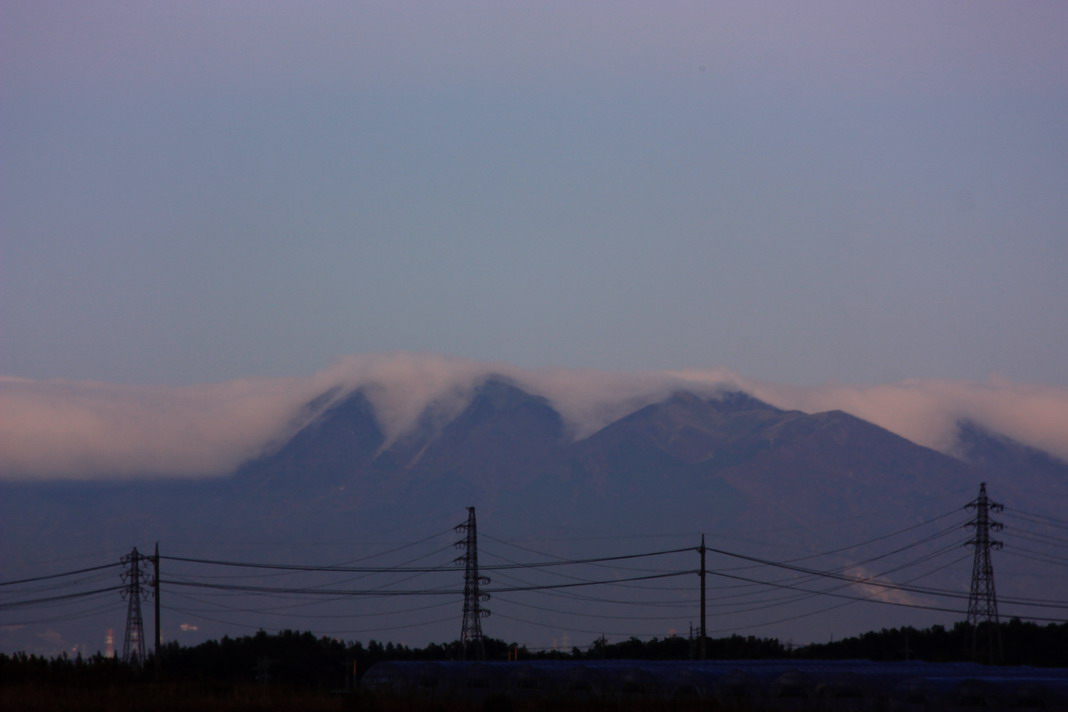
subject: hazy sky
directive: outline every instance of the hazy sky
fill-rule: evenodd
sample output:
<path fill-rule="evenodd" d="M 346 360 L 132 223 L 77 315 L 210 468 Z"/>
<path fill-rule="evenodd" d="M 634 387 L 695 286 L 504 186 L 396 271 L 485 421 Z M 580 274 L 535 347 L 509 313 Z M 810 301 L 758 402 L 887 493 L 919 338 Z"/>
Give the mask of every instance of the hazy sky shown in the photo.
<path fill-rule="evenodd" d="M 724 367 L 748 377 L 798 385 L 893 382 L 905 378 L 982 380 L 996 374 L 1017 382 L 1068 386 L 1068 5 L 1063 2 L 469 2 L 65 2 L 0 0 L 0 375 L 32 379 L 89 379 L 132 384 L 188 384 L 315 373 L 343 354 L 406 350 L 542 367 L 649 369 Z"/>

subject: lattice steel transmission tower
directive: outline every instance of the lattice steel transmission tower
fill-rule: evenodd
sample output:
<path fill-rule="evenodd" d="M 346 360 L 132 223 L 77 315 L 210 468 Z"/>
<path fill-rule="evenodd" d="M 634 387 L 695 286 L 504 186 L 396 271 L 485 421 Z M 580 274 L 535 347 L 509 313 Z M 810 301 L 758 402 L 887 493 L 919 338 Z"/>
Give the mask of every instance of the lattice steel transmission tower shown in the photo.
<path fill-rule="evenodd" d="M 150 558 L 142 555 L 134 548 L 131 554 L 124 556 L 120 561 L 127 566 L 121 577 L 125 585 L 121 594 L 128 602 L 127 616 L 122 658 L 124 662 L 136 666 L 141 666 L 145 660 L 144 628 L 140 601 L 148 594 L 146 573 L 140 567 L 141 562 Z"/>
<path fill-rule="evenodd" d="M 972 629 L 972 657 L 977 660 L 983 651 L 990 663 L 1000 662 L 1002 655 L 1001 638 L 991 554 L 991 549 L 1001 549 L 1003 542 L 991 538 L 990 531 L 1000 531 L 1004 525 L 990 518 L 990 512 L 1003 511 L 1003 505 L 988 500 L 985 482 L 980 485 L 979 497 L 966 505 L 966 509 L 975 510 L 975 517 L 965 525 L 974 529 L 974 537 L 966 543 L 974 548 L 973 569 L 967 619 Z M 980 650 L 980 638 L 984 638 L 985 650 Z"/>
<path fill-rule="evenodd" d="M 485 650 L 481 625 L 481 619 L 490 615 L 490 611 L 482 606 L 483 602 L 489 600 L 490 595 L 481 592 L 480 587 L 490 583 L 490 579 L 479 575 L 477 552 L 477 532 L 475 507 L 467 507 L 468 517 L 466 521 L 455 528 L 456 532 L 465 534 L 464 538 L 457 542 L 456 547 L 464 549 L 464 555 L 459 557 L 454 561 L 465 564 L 463 619 L 461 638 L 461 659 L 466 659 L 471 648 L 478 660 L 485 659 Z"/>

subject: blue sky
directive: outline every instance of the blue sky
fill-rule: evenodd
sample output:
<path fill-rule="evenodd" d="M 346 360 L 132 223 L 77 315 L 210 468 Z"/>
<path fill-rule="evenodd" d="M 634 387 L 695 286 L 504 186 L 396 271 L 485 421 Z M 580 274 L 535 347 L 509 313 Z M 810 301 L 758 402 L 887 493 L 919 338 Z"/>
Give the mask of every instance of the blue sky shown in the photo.
<path fill-rule="evenodd" d="M 834 382 L 876 384 L 909 378 L 978 380 L 997 376 L 1034 385 L 1068 386 L 1068 42 L 1068 5 L 1058 2 L 758 3 L 52 2 L 0 2 L 0 376 L 177 385 L 316 373 L 345 354 L 410 351 L 542 367 L 630 370 L 722 367 L 755 379 L 807 386 Z"/>

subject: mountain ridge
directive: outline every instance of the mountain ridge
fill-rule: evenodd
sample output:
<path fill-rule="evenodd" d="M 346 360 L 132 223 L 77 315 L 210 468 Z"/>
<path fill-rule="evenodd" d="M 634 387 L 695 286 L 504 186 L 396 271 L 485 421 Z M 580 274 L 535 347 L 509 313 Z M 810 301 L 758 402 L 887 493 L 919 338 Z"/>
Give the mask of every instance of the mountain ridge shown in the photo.
<path fill-rule="evenodd" d="M 301 557 L 299 542 L 332 541 L 436 521 L 474 505 L 482 517 L 513 536 L 534 537 L 577 528 L 611 534 L 620 540 L 605 545 L 618 550 L 625 535 L 688 531 L 728 541 L 746 532 L 747 547 L 771 557 L 788 558 L 794 551 L 822 551 L 942 517 L 973 499 L 979 482 L 990 481 L 993 497 L 1029 497 L 997 468 L 1009 462 L 1038 469 L 1014 476 L 1056 488 L 1061 462 L 994 435 L 969 430 L 972 464 L 920 445 L 838 409 L 814 414 L 780 409 L 742 392 L 697 393 L 678 388 L 660 401 L 642 406 L 583 437 L 576 437 L 550 400 L 503 376 L 477 380 L 463 398 L 429 403 L 406 431 L 389 437 L 373 398 L 365 389 L 326 389 L 295 412 L 289 436 L 220 479 L 62 484 L 0 483 L 0 549 L 6 569 L 27 571 L 35 560 L 60 557 L 74 540 L 114 549 L 155 541 L 276 542 L 267 558 Z M 843 616 L 839 626 L 859 626 L 856 617 Z M 781 542 L 775 532 L 791 532 Z M 1039 507 L 1034 498 L 1018 500 Z"/>

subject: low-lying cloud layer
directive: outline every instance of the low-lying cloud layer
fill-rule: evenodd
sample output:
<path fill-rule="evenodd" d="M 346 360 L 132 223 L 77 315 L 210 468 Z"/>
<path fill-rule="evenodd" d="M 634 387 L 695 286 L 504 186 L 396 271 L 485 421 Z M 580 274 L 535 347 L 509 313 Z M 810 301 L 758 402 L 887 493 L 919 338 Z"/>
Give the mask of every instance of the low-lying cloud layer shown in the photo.
<path fill-rule="evenodd" d="M 982 383 L 945 380 L 907 380 L 892 384 L 861 386 L 836 384 L 805 388 L 743 380 L 737 381 L 742 390 L 778 407 L 812 413 L 830 410 L 841 410 L 876 424 L 919 444 L 954 455 L 958 422 L 969 420 L 993 432 L 1009 436 L 1023 443 L 1046 451 L 1063 459 L 1068 459 L 1068 388 L 1015 383 L 997 377 Z M 696 380 L 717 380 L 720 372 L 688 371 L 678 374 Z"/>
<path fill-rule="evenodd" d="M 42 381 L 0 378 L 0 480 L 221 476 L 292 430 L 296 414 L 312 399 L 340 385 L 339 394 L 363 387 L 373 403 L 386 436 L 393 439 L 412 426 L 429 403 L 446 413 L 461 409 L 475 386 L 490 373 L 510 378 L 525 390 L 546 397 L 566 420 L 575 437 L 583 437 L 631 411 L 684 388 L 712 394 L 723 389 L 746 391 L 778 407 L 813 412 L 840 409 L 875 423 L 920 444 L 952 453 L 956 422 L 967 419 L 1068 460 L 1068 389 L 1014 383 L 995 379 L 985 383 L 928 380 L 873 386 L 830 386 L 802 388 L 751 381 L 724 370 L 623 373 L 582 370 L 527 370 L 507 365 L 411 354 L 349 356 L 326 370 L 306 378 L 241 380 L 220 384 L 184 387 L 118 385 L 94 382 Z"/>

